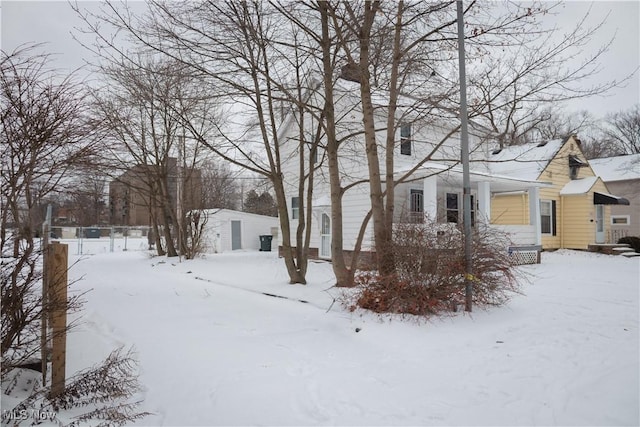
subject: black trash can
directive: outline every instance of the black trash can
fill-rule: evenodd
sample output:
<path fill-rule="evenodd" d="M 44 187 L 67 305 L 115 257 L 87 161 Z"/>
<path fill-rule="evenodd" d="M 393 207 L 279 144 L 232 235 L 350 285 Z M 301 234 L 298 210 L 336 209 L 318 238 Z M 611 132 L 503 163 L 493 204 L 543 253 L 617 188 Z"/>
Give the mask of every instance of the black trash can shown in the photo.
<path fill-rule="evenodd" d="M 100 238 L 100 229 L 98 228 L 85 228 L 84 231 L 84 237 L 87 238 Z"/>
<path fill-rule="evenodd" d="M 273 236 L 271 235 L 261 235 L 259 236 L 260 240 L 260 251 L 271 251 L 271 247 Z"/>

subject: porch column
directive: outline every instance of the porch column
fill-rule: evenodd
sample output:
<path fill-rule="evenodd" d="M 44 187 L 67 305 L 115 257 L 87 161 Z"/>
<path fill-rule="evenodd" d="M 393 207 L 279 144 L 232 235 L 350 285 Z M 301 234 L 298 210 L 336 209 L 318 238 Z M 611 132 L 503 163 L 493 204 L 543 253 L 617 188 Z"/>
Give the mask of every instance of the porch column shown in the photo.
<path fill-rule="evenodd" d="M 490 225 L 491 215 L 491 199 L 490 182 L 478 182 L 478 189 L 477 193 L 478 199 L 478 221 L 483 223 L 486 225 Z"/>
<path fill-rule="evenodd" d="M 528 189 L 530 225 L 533 225 L 536 242 L 536 245 L 541 245 L 541 226 L 539 188 L 537 187 L 532 187 Z"/>
<path fill-rule="evenodd" d="M 437 222 L 437 176 L 433 175 L 424 178 L 423 183 L 423 197 L 424 215 L 427 220 Z"/>

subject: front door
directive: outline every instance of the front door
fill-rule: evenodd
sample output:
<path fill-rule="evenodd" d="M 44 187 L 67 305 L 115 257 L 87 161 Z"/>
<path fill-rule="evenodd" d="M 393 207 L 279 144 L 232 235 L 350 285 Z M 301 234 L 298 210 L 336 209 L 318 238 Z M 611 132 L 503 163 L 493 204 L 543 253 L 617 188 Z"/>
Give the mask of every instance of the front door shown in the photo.
<path fill-rule="evenodd" d="M 596 237 L 595 235 L 596 243 L 605 243 L 605 238 L 604 215 L 604 205 L 595 205 L 596 217 L 595 221 L 596 223 Z"/>
<path fill-rule="evenodd" d="M 242 249 L 241 238 L 241 221 L 237 221 L 231 220 L 231 240 L 232 250 Z"/>
<path fill-rule="evenodd" d="M 325 212 L 321 216 L 321 237 L 320 258 L 331 258 L 331 236 L 330 217 Z"/>

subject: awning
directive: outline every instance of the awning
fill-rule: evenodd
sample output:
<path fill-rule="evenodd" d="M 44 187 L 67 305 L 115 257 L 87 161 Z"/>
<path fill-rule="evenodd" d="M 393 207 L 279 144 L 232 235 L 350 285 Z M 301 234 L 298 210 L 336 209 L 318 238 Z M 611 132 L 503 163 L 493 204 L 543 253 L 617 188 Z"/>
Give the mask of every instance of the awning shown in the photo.
<path fill-rule="evenodd" d="M 594 192 L 593 205 L 630 205 L 629 201 L 625 198 L 609 194 L 604 193 Z"/>

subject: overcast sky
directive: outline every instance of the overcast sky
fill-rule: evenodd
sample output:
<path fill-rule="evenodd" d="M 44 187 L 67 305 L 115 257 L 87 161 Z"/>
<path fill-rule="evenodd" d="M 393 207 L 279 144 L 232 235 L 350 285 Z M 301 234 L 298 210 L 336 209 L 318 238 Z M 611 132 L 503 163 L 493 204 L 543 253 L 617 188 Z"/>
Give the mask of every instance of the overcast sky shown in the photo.
<path fill-rule="evenodd" d="M 56 67 L 74 69 L 84 64 L 83 58 L 89 54 L 71 37 L 71 31 L 82 24 L 66 1 L 2 1 L 0 5 L 1 15 L 1 37 L 0 42 L 5 52 L 13 51 L 18 45 L 29 42 L 48 42 L 47 51 L 59 54 Z M 595 40 L 594 48 L 615 36 L 613 44 L 603 59 L 601 72 L 597 79 L 619 79 L 633 72 L 640 66 L 640 1 L 632 1 L 567 2 L 559 8 L 560 16 L 548 18 L 570 27 L 591 8 L 590 23 L 594 24 L 609 14 L 606 25 L 600 31 L 601 40 Z M 572 109 L 586 109 L 597 117 L 629 107 L 640 102 L 640 80 L 638 71 L 624 88 L 614 90 L 605 97 L 600 96 L 574 102 L 568 107 Z M 91 4 L 87 2 L 81 2 L 83 8 Z"/>

